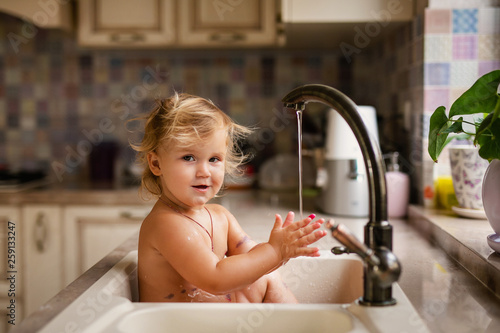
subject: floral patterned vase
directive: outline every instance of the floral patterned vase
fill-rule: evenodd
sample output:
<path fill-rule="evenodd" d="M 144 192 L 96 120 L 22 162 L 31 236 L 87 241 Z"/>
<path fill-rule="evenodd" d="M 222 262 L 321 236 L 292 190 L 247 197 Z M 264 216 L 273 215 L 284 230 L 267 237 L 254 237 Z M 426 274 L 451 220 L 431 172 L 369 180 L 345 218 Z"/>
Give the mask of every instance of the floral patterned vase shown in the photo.
<path fill-rule="evenodd" d="M 483 209 L 482 190 L 483 177 L 489 164 L 488 161 L 481 158 L 478 153 L 478 148 L 473 146 L 451 146 L 449 149 L 451 170 L 456 198 L 461 208 L 470 209 Z"/>

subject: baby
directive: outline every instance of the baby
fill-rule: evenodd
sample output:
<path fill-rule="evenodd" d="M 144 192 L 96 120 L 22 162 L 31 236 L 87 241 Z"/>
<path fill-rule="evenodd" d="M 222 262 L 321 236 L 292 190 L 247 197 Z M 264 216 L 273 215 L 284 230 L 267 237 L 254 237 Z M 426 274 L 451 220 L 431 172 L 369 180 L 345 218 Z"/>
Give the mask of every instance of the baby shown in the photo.
<path fill-rule="evenodd" d="M 319 257 L 319 249 L 307 246 L 326 236 L 326 231 L 320 229 L 322 218 L 312 224 L 313 215 L 294 223 L 294 212 L 289 212 L 284 220 L 277 214 L 268 242 L 257 244 L 244 232 L 233 215 L 221 205 L 207 203 L 220 191 L 226 173 L 233 174 L 245 158 L 236 145 L 237 141 L 249 134 L 250 130 L 235 123 L 211 102 L 202 98 L 185 94 L 176 94 L 169 99 L 161 100 L 146 120 L 144 137 L 140 145 L 134 147 L 138 152 L 138 158 L 145 167 L 142 179 L 142 188 L 159 198 L 152 210 L 142 223 L 139 239 L 138 254 L 138 272 L 140 301 L 153 302 L 297 302 L 292 293 L 288 290 L 275 270 L 292 258 L 300 256 Z"/>

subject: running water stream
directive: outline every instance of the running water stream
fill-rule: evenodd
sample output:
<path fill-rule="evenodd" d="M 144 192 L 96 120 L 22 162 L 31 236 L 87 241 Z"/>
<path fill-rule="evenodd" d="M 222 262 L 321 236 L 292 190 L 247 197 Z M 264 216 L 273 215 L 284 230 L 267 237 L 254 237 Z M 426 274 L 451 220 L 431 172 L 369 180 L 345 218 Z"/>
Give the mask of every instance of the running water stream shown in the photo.
<path fill-rule="evenodd" d="M 302 180 L 303 180 L 302 157 L 302 113 L 301 109 L 296 111 L 297 119 L 297 123 L 298 145 L 298 162 L 299 184 L 299 204 L 300 218 L 302 221 L 303 217 L 303 184 Z"/>

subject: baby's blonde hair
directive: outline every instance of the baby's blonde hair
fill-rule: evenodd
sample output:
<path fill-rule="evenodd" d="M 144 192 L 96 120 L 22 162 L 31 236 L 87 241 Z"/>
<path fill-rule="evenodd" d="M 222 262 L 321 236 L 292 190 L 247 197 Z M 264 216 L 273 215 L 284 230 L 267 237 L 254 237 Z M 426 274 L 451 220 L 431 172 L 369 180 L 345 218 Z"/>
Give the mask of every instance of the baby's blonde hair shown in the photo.
<path fill-rule="evenodd" d="M 223 127 L 227 132 L 227 148 L 225 160 L 225 173 L 234 177 L 238 172 L 238 168 L 247 158 L 238 145 L 238 141 L 244 138 L 251 133 L 251 129 L 237 124 L 209 100 L 193 95 L 176 93 L 168 99 L 158 100 L 156 105 L 152 112 L 144 117 L 146 121 L 144 135 L 142 141 L 139 145 L 131 145 L 133 149 L 137 151 L 137 161 L 144 169 L 141 181 L 142 190 L 158 196 L 162 195 L 162 189 L 159 177 L 154 175 L 149 168 L 148 161 L 148 154 L 157 150 L 161 145 L 167 149 L 173 145 L 180 147 L 188 147 L 196 144 L 211 136 L 216 131 Z"/>

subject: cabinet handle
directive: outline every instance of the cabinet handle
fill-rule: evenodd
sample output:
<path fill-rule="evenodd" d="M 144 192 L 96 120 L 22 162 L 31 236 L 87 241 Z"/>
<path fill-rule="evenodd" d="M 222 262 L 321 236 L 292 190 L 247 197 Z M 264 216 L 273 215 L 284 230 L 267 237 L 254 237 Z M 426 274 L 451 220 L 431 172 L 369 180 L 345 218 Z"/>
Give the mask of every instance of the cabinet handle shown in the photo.
<path fill-rule="evenodd" d="M 40 212 L 37 217 L 35 224 L 34 231 L 34 239 L 37 251 L 41 253 L 45 251 L 48 232 L 47 231 L 47 227 L 44 214 Z"/>
<path fill-rule="evenodd" d="M 124 211 L 120 213 L 120 217 L 127 219 L 136 220 L 140 220 L 144 219 L 147 215 L 148 214 L 135 214 L 132 212 L 126 211 Z"/>
<path fill-rule="evenodd" d="M 242 33 L 231 33 L 217 32 L 219 33 L 214 33 L 210 35 L 210 40 L 213 41 L 225 43 L 232 43 L 245 40 L 246 36 Z"/>
<path fill-rule="evenodd" d="M 125 43 L 123 44 L 129 43 L 133 43 L 140 42 L 145 40 L 145 38 L 144 34 L 132 33 L 114 33 L 116 34 L 111 34 L 110 38 L 112 42 L 117 43 Z"/>

